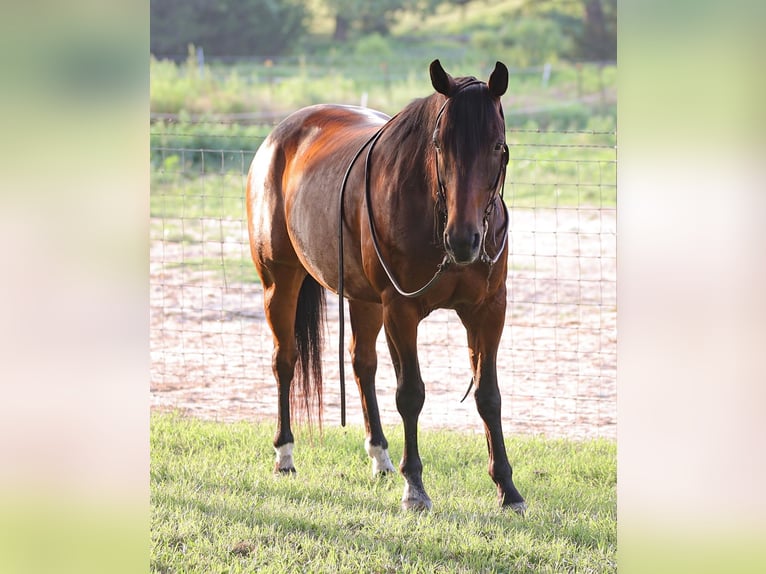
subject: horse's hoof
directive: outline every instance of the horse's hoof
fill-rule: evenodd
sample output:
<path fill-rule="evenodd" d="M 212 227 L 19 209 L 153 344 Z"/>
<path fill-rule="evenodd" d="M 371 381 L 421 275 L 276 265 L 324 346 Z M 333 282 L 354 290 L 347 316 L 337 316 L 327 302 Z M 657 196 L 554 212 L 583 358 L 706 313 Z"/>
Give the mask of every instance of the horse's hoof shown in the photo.
<path fill-rule="evenodd" d="M 396 472 L 386 449 L 381 446 L 373 446 L 369 444 L 369 439 L 365 443 L 365 449 L 372 461 L 372 474 L 373 478 L 382 474 L 384 475 Z"/>
<path fill-rule="evenodd" d="M 401 501 L 402 509 L 406 511 L 430 511 L 432 507 L 432 501 L 423 489 L 413 488 L 408 484 L 406 484 L 403 496 Z"/>
<path fill-rule="evenodd" d="M 278 447 L 275 447 L 276 457 L 274 472 L 275 475 L 294 475 L 296 472 L 293 461 L 293 443 L 287 443 Z"/>
<path fill-rule="evenodd" d="M 372 467 L 372 473 L 374 477 L 382 475 L 389 475 L 394 474 L 397 472 L 389 460 L 387 464 L 377 464 L 377 461 L 373 460 Z"/>
<path fill-rule="evenodd" d="M 525 501 L 521 501 L 519 502 L 515 502 L 507 504 L 502 506 L 503 509 L 510 509 L 518 515 L 524 517 L 527 509 L 527 505 Z"/>
<path fill-rule="evenodd" d="M 432 507 L 432 503 L 431 500 L 426 498 L 427 499 L 420 499 L 416 500 L 412 499 L 402 500 L 401 504 L 403 510 L 408 511 L 421 512 L 426 511 L 430 511 Z"/>

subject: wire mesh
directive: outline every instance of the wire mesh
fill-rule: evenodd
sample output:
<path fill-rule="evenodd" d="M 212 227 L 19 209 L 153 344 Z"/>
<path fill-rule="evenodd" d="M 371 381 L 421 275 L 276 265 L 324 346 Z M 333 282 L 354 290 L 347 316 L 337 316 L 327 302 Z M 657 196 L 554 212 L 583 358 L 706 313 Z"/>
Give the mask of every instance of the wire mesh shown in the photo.
<path fill-rule="evenodd" d="M 616 439 L 616 136 L 613 132 L 509 130 L 510 156 L 505 195 L 510 215 L 507 320 L 498 357 L 498 372 L 503 399 L 503 422 L 506 433 L 578 438 L 601 436 Z M 250 258 L 245 210 L 245 182 L 247 169 L 260 140 L 255 138 L 240 151 L 153 146 L 150 237 L 151 391 L 153 409 L 176 409 L 216 420 L 276 418 L 277 393 L 271 366 L 272 338 L 264 318 L 261 287 Z M 420 424 L 482 431 L 481 421 L 471 400 L 459 403 L 471 378 L 464 328 L 453 311 L 437 310 L 420 324 L 418 346 L 427 395 Z M 325 382 L 325 425 L 339 422 L 337 302 L 328 296 L 327 328 L 323 367 Z M 396 382 L 383 334 L 378 338 L 378 396 L 384 425 L 401 424 L 394 400 Z M 347 356 L 349 423 L 363 424 Z"/>

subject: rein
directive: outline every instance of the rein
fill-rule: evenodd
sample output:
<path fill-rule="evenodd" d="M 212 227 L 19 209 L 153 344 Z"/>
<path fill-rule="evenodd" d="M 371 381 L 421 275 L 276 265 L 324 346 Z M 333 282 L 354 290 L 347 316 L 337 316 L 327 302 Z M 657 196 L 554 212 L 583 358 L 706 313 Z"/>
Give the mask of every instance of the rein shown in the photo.
<path fill-rule="evenodd" d="M 341 426 L 345 427 L 346 422 L 345 403 L 345 358 L 343 345 L 345 336 L 344 289 L 344 253 L 343 230 L 345 189 L 351 170 L 364 149 L 369 146 L 365 159 L 365 198 L 367 209 L 369 227 L 373 244 L 378 260 L 392 285 L 399 295 L 409 298 L 413 298 L 423 295 L 433 287 L 452 262 L 446 251 L 433 276 L 425 285 L 415 291 L 407 292 L 399 284 L 383 258 L 380 248 L 372 210 L 370 176 L 372 151 L 383 132 L 396 118 L 396 113 L 369 138 L 365 141 L 352 158 L 342 180 L 339 196 L 338 248 L 339 346 L 339 367 L 341 414 Z M 503 142 L 504 156 L 503 164 L 494 184 L 495 190 L 485 209 L 483 221 L 482 250 L 479 260 L 491 267 L 497 262 L 504 251 L 507 244 L 509 217 L 507 208 L 503 200 L 506 169 L 509 155 L 507 143 Z M 489 228 L 488 220 L 494 206 L 499 186 L 504 218 L 502 243 L 495 256 L 490 258 L 486 250 L 486 238 Z M 433 143 L 436 148 L 436 168 L 438 185 L 437 194 L 437 207 L 445 222 L 447 217 L 445 185 L 442 180 L 439 165 L 439 149 L 436 139 L 441 119 L 451 96 L 446 98 L 436 117 L 436 127 L 433 133 Z M 484 83 L 478 80 L 472 80 L 459 87 L 455 94 L 470 86 Z"/>

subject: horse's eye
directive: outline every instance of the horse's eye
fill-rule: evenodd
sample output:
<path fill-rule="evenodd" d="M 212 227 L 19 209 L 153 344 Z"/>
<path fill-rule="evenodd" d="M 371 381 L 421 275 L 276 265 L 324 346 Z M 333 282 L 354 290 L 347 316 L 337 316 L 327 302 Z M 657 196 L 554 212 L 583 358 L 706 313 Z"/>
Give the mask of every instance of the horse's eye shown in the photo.
<path fill-rule="evenodd" d="M 497 142 L 494 147 L 494 151 L 500 151 L 502 150 L 504 146 L 503 142 Z"/>

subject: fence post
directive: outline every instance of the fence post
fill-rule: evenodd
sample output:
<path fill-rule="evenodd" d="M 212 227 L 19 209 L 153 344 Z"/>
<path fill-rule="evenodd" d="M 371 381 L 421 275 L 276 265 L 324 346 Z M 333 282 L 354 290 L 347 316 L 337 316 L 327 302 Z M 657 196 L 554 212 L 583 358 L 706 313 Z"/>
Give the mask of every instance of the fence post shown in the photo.
<path fill-rule="evenodd" d="M 546 63 L 543 68 L 543 70 L 542 83 L 543 87 L 547 87 L 550 78 L 552 67 L 550 63 Z"/>
<path fill-rule="evenodd" d="M 196 54 L 199 72 L 200 74 L 200 78 L 204 78 L 204 55 L 203 48 L 199 45 L 196 50 Z"/>

